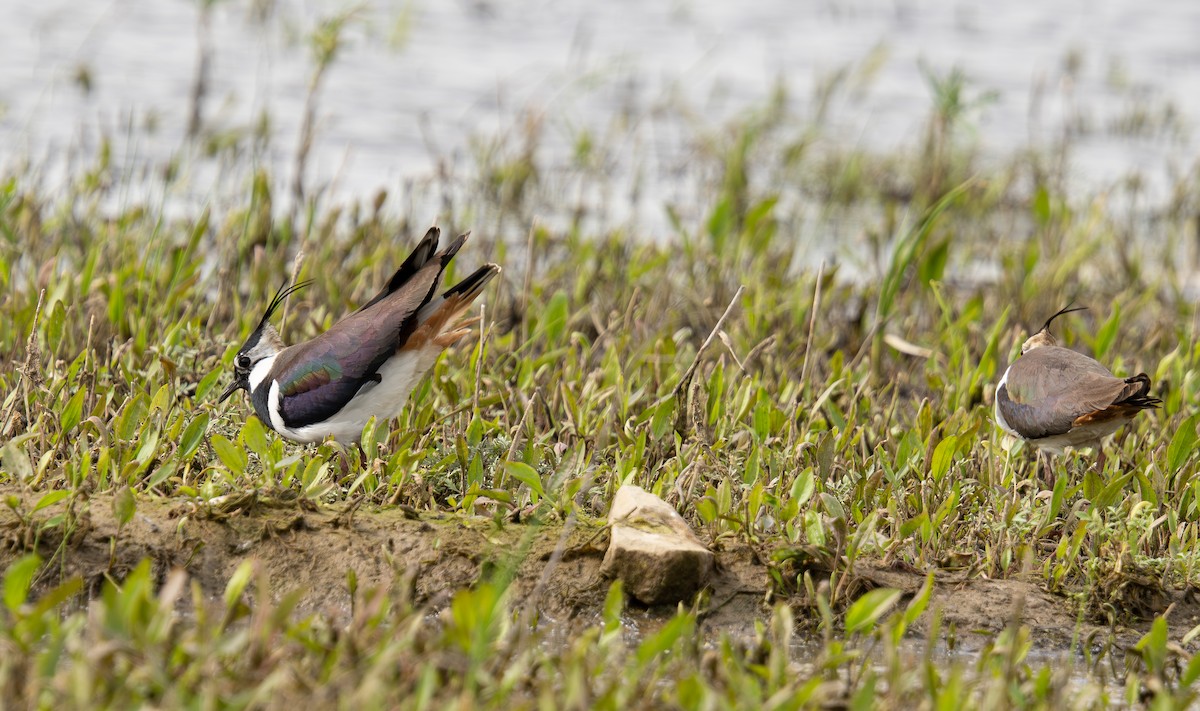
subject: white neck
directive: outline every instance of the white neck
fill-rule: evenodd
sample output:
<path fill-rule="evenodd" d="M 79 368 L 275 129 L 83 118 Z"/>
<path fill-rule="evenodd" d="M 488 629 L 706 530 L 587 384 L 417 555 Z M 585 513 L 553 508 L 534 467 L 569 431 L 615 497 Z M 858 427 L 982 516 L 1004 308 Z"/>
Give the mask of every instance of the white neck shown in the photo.
<path fill-rule="evenodd" d="M 268 375 L 272 368 L 277 355 L 272 355 L 258 361 L 252 368 L 249 374 L 249 383 L 251 391 L 255 391 L 261 385 Z"/>

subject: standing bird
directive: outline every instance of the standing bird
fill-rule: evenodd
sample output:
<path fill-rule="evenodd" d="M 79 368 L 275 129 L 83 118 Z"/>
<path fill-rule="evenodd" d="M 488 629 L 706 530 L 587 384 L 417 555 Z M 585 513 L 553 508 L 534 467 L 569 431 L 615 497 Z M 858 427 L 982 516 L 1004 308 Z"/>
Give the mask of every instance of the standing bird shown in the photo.
<path fill-rule="evenodd" d="M 297 442 L 319 442 L 330 436 L 343 443 L 357 442 L 372 415 L 380 419 L 397 416 L 415 385 L 433 365 L 443 350 L 467 334 L 479 318 L 459 321 L 490 279 L 501 271 L 498 265 L 486 264 L 446 291 L 438 293 L 443 271 L 468 238 L 463 233 L 441 251 L 437 251 L 440 229 L 433 227 L 429 231 L 380 292 L 360 308 L 311 340 L 285 347 L 269 320 L 288 295 L 307 285 L 307 281 L 278 290 L 258 324 L 236 354 L 233 381 L 218 398 L 221 403 L 240 388 L 247 391 L 258 418 L 283 436 Z"/>
<path fill-rule="evenodd" d="M 1103 467 L 1102 439 L 1112 434 L 1143 410 L 1159 407 L 1161 400 L 1148 395 L 1151 384 L 1149 377 L 1143 373 L 1127 378 L 1116 377 L 1095 359 L 1058 345 L 1049 329 L 1054 318 L 1085 307 L 1062 309 L 1047 320 L 1041 330 L 1027 339 L 1022 346 L 1020 357 L 1009 366 L 997 387 L 995 401 L 995 421 L 1007 433 L 1031 443 L 1041 451 L 1061 454 L 1065 447 L 1091 447 L 1099 450 L 1099 464 Z"/>

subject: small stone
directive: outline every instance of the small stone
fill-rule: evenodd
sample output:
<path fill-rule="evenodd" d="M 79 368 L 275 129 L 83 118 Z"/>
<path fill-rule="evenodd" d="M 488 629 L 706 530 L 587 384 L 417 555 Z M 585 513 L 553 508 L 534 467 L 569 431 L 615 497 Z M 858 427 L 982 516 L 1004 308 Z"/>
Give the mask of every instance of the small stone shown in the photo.
<path fill-rule="evenodd" d="M 714 556 L 696 537 L 681 516 L 660 498 L 637 486 L 626 485 L 617 490 L 609 515 L 610 543 L 600 571 L 608 576 L 621 579 L 627 592 L 645 605 L 672 604 L 688 599 L 705 584 L 713 570 Z"/>

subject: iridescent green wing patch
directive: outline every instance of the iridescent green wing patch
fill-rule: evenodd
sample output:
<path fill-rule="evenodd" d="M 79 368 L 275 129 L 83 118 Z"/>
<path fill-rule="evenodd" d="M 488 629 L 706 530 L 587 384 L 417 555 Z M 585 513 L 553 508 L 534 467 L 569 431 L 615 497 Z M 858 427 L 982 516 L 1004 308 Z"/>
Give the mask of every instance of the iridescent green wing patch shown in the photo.
<path fill-rule="evenodd" d="M 342 377 L 343 373 L 342 369 L 336 361 L 324 360 L 302 364 L 298 364 L 287 382 L 281 382 L 281 392 L 285 397 L 307 392 L 316 389 Z"/>

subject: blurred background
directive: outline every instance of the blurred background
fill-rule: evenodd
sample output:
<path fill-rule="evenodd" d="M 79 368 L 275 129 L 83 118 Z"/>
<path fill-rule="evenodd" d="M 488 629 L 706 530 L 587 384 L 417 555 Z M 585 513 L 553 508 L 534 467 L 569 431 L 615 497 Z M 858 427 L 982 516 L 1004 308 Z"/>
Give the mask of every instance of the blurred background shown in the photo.
<path fill-rule="evenodd" d="M 52 191 L 83 167 L 104 160 L 120 184 L 113 201 L 149 200 L 183 216 L 246 195 L 252 173 L 267 175 L 280 199 L 369 200 L 381 189 L 404 196 L 406 210 L 435 217 L 484 180 L 505 191 L 531 177 L 556 186 L 528 211 L 549 224 L 585 217 L 596 230 L 627 227 L 654 237 L 670 236 L 681 220 L 708 214 L 697 187 L 714 179 L 702 156 L 748 116 L 769 115 L 778 140 L 761 144 L 767 152 L 824 153 L 836 166 L 867 156 L 907 155 L 918 161 L 948 141 L 970 153 L 975 170 L 992 170 L 1027 153 L 1056 155 L 1061 190 L 1079 199 L 1102 194 L 1113 204 L 1148 210 L 1174 199 L 1195 172 L 1195 117 L 1200 114 L 1200 4 L 1192 2 L 979 2 L 861 1 L 729 3 L 712 0 L 569 2 L 508 1 L 374 2 L 259 0 L 45 1 L 12 4 L 0 31 L 0 168 L 34 174 Z"/>

